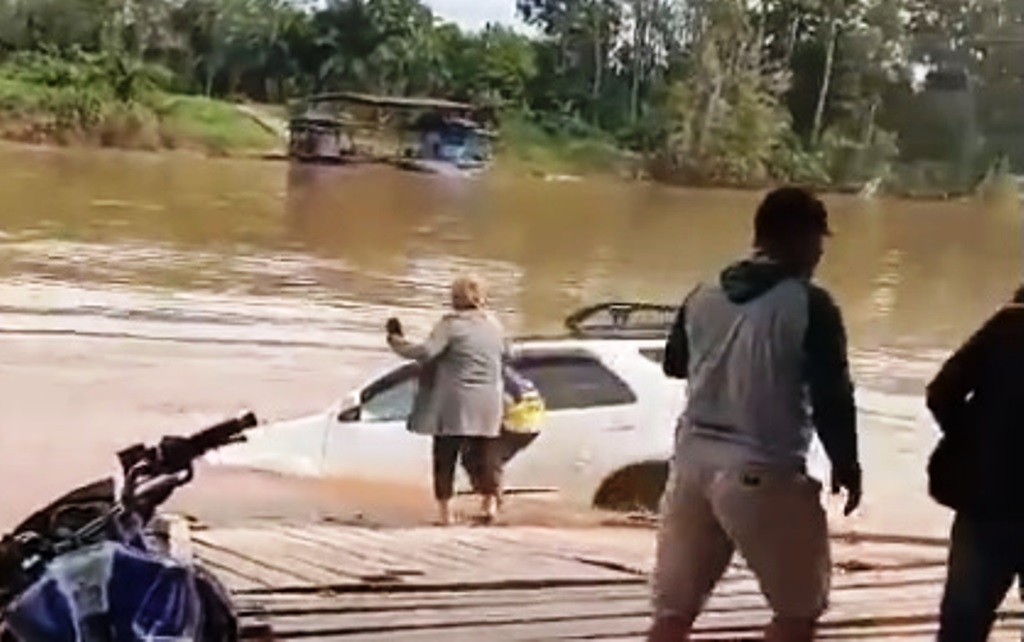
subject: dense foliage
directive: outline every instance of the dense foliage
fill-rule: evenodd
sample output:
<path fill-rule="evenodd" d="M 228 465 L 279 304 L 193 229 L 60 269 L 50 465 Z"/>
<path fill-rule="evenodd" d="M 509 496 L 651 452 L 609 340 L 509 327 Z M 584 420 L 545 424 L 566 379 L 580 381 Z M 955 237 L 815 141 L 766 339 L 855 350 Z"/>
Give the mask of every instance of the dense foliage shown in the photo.
<path fill-rule="evenodd" d="M 531 35 L 494 25 L 472 34 L 440 20 L 418 0 L 0 0 L 0 108 L 12 82 L 39 87 L 74 86 L 127 103 L 155 87 L 167 92 L 277 102 L 319 90 L 344 89 L 393 94 L 426 94 L 502 104 L 522 131 L 525 122 L 559 140 L 596 139 L 642 154 L 655 174 L 691 183 L 755 184 L 780 178 L 857 185 L 875 178 L 900 178 L 905 182 L 963 184 L 974 180 L 1000 157 L 1008 157 L 1017 172 L 1024 163 L 1024 90 L 1024 0 L 513 0 Z M 89 99 L 74 104 L 88 111 Z"/>

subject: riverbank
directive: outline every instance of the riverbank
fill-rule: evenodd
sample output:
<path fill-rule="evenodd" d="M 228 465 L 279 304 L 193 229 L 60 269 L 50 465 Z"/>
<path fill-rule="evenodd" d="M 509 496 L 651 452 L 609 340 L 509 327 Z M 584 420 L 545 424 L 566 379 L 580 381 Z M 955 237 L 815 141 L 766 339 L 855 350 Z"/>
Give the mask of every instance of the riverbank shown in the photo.
<path fill-rule="evenodd" d="M 143 68 L 126 70 L 99 55 L 65 59 L 38 55 L 25 55 L 0 65 L 0 139 L 26 143 L 155 151 L 187 149 L 219 156 L 282 156 L 288 141 L 287 108 L 282 105 L 239 103 L 169 92 Z M 620 148 L 612 138 L 598 131 L 567 129 L 564 123 L 530 117 L 526 113 L 510 112 L 502 119 L 496 151 L 496 164 L 513 173 L 525 175 L 615 175 L 629 178 L 637 175 L 641 159 Z M 370 151 L 369 157 L 385 157 L 394 154 L 397 142 L 392 135 L 362 131 L 357 133 L 358 145 Z"/>
<path fill-rule="evenodd" d="M 502 119 L 499 130 L 500 136 L 497 147 L 497 162 L 508 170 L 524 174 L 555 176 L 578 175 L 614 175 L 625 178 L 635 178 L 642 175 L 643 158 L 619 147 L 613 139 L 594 131 L 570 133 L 553 128 L 546 128 L 521 113 L 511 113 Z"/>
<path fill-rule="evenodd" d="M 137 90 L 134 99 L 117 99 L 114 89 L 104 84 L 82 87 L 41 82 L 34 75 L 0 66 L 0 140 L 42 145 L 152 151 L 187 150 L 214 156 L 284 159 L 289 139 L 286 106 L 230 102 L 197 96 L 173 94 L 154 90 Z M 547 180 L 571 180 L 589 177 L 614 177 L 625 180 L 642 180 L 690 188 L 761 190 L 770 187 L 774 181 L 739 184 L 681 180 L 678 175 L 659 175 L 650 159 L 622 148 L 614 139 L 595 130 L 578 131 L 556 126 L 522 112 L 510 112 L 502 119 L 495 149 L 494 170 L 507 175 L 541 177 Z M 943 201 L 964 199 L 979 195 L 989 200 L 1007 201 L 1019 197 L 1019 189 L 1008 174 L 988 176 L 976 190 L 950 189 L 876 179 L 864 185 L 818 183 L 819 193 L 860 195 L 869 198 L 877 196 L 916 201 Z M 392 136 L 360 131 L 356 142 L 369 159 L 385 159 L 395 153 L 397 142 Z"/>
<path fill-rule="evenodd" d="M 58 69 L 36 70 L 0 66 L 0 139 L 23 143 L 110 148 L 153 151 L 187 149 L 218 156 L 256 154 L 281 148 L 280 136 L 231 103 L 197 96 L 173 94 L 147 87 L 132 89 L 118 85 L 115 80 L 77 82 L 76 73 L 85 73 L 69 64 Z"/>

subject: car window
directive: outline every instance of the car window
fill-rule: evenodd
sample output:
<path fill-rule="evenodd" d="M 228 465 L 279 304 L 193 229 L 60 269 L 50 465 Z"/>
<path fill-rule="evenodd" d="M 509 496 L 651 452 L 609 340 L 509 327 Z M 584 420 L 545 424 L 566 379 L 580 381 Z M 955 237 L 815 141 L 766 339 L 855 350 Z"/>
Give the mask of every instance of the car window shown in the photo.
<path fill-rule="evenodd" d="M 516 359 L 515 366 L 518 371 L 533 382 L 544 399 L 546 407 L 550 410 L 579 409 L 595 407 L 631 404 L 636 402 L 636 396 L 625 382 L 596 358 L 584 353 L 556 354 L 525 354 Z"/>
<path fill-rule="evenodd" d="M 411 413 L 417 388 L 417 381 L 415 368 L 406 366 L 381 378 L 366 388 L 362 396 L 360 420 L 370 422 L 405 421 Z"/>
<path fill-rule="evenodd" d="M 664 348 L 644 348 L 640 350 L 641 355 L 660 366 L 664 361 L 665 352 Z"/>

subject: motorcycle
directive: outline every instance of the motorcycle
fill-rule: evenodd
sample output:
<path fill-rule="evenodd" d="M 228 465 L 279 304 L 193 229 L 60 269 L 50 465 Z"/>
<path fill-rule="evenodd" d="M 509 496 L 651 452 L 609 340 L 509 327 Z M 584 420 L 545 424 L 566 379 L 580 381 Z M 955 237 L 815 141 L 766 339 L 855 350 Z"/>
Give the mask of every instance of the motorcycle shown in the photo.
<path fill-rule="evenodd" d="M 210 451 L 244 440 L 245 431 L 257 425 L 256 416 L 249 412 L 186 437 L 165 436 L 156 446 L 135 445 L 118 453 L 122 475 L 81 486 L 31 516 L 0 540 L 0 642 L 236 642 L 242 634 L 228 590 L 203 566 L 176 553 L 167 538 L 160 535 L 158 509 L 179 488 L 193 481 L 194 462 Z"/>

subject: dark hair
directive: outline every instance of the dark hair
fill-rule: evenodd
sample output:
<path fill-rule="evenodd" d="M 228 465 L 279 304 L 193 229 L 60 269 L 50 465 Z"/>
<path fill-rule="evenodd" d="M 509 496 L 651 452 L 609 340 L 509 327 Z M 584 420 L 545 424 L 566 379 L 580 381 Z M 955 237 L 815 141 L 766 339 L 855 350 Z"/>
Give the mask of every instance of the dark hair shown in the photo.
<path fill-rule="evenodd" d="M 801 187 L 789 186 L 776 189 L 767 194 L 758 207 L 754 220 L 754 243 L 759 246 L 765 243 L 783 240 L 796 236 L 820 235 L 825 236 L 830 235 L 827 211 L 824 205 L 811 191 Z"/>
<path fill-rule="evenodd" d="M 1024 285 L 1021 285 L 1016 291 L 1013 296 L 1012 302 L 1019 304 L 1024 304 Z"/>

